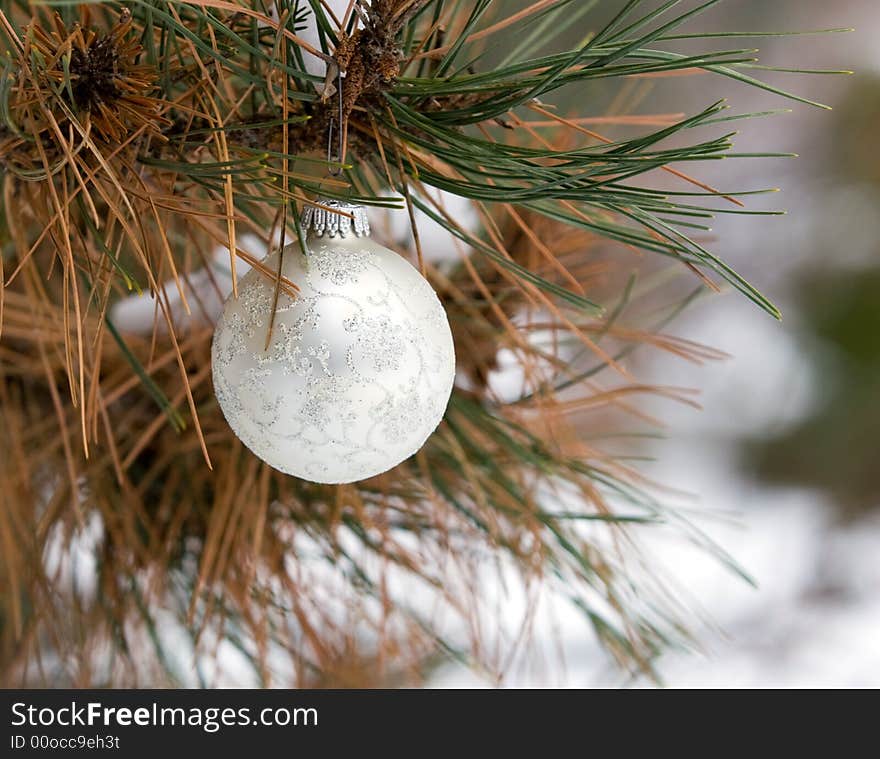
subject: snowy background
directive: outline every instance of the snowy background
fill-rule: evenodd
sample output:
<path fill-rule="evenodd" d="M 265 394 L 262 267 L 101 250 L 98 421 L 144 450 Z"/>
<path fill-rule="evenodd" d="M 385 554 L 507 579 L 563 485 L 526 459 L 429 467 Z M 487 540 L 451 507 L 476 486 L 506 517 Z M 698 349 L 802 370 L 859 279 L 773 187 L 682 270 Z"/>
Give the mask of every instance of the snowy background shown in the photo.
<path fill-rule="evenodd" d="M 764 63 L 857 71 L 853 77 L 769 75 L 771 81 L 836 107 L 833 113 L 795 104 L 793 113 L 745 124 L 736 149 L 798 152 L 798 160 L 731 161 L 699 168 L 699 178 L 730 188 L 781 187 L 782 192 L 749 206 L 788 209 L 785 217 L 719 219 L 713 249 L 771 297 L 786 316 L 779 324 L 735 293 L 709 299 L 676 323 L 674 333 L 725 351 L 732 358 L 698 368 L 662 357 L 648 368 L 658 384 L 700 388 L 703 411 L 661 401 L 654 410 L 667 424 L 666 437 L 649 451 L 657 460 L 645 468 L 655 479 L 691 493 L 680 501 L 758 583 L 755 590 L 706 554 L 666 535 L 647 540 L 649 551 L 665 565 L 687 603 L 703 612 L 702 653 L 668 654 L 658 665 L 665 685 L 684 687 L 880 687 L 880 501 L 875 487 L 848 488 L 845 502 L 833 480 L 819 487 L 804 455 L 802 471 L 772 485 L 751 450 L 779 439 L 795 452 L 812 443 L 791 432 L 833 400 L 817 372 L 817 354 L 834 361 L 835 346 L 810 333 L 809 296 L 801 275 L 856 277 L 880 267 L 880 171 L 847 172 L 846 163 L 879 162 L 870 139 L 860 146 L 852 124 L 869 120 L 880 101 L 880 5 L 874 0 L 773 0 L 732 0 L 698 21 L 702 29 L 788 30 L 856 27 L 852 34 L 758 40 Z M 617 685 L 625 682 L 601 657 L 576 616 L 563 613 L 544 632 L 561 638 L 565 666 L 538 666 L 513 675 L 507 685 Z M 855 472 L 880 468 L 880 425 L 873 437 L 870 426 L 848 442 L 847 430 L 826 430 L 843 442 L 834 451 L 844 472 L 857 457 Z M 860 397 L 865 419 L 880 419 L 880 372 L 851 378 L 844 369 L 835 397 Z M 780 107 L 778 99 L 732 84 L 726 87 L 738 112 Z M 678 107 L 693 111 L 718 97 L 718 83 L 707 80 L 691 89 Z M 880 291 L 876 291 L 872 316 L 863 323 L 865 342 L 880 357 Z M 486 683 L 459 668 L 448 668 L 433 678 L 437 686 L 478 686 Z"/>

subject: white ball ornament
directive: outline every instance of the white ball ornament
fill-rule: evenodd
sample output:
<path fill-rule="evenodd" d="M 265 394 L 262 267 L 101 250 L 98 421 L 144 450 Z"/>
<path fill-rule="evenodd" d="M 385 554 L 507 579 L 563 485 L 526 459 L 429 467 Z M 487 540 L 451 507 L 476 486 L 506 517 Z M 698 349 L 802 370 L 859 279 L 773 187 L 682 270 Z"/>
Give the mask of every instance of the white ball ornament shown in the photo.
<path fill-rule="evenodd" d="M 213 382 L 219 405 L 232 430 L 256 455 L 277 470 L 317 483 L 337 484 L 358 481 L 389 470 L 419 450 L 443 417 L 454 384 L 455 364 L 452 335 L 444 309 L 430 285 L 408 261 L 371 239 L 365 209 L 359 205 L 324 199 L 319 204 L 350 216 L 308 206 L 301 223 L 306 236 L 305 253 L 297 241 L 283 250 L 282 274 L 300 288 L 296 298 L 280 292 L 269 349 L 265 348 L 275 290 L 274 282 L 255 269 L 239 281 L 238 298 L 231 295 L 217 324 L 212 346 Z M 277 270 L 277 252 L 263 260 L 268 270 Z"/>

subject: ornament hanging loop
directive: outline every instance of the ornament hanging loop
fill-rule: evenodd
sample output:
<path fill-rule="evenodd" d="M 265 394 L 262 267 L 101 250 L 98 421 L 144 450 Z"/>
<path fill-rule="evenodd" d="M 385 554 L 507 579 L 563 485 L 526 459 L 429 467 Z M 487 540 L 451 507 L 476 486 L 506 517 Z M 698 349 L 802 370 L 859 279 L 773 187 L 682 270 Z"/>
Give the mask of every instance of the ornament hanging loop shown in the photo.
<path fill-rule="evenodd" d="M 327 152 L 328 173 L 330 177 L 338 177 L 344 172 L 341 165 L 344 160 L 345 142 L 343 87 L 342 70 L 337 68 L 337 82 L 338 116 L 330 118 L 328 131 Z M 333 150 L 334 124 L 336 125 L 337 141 L 335 155 Z M 337 164 L 336 167 L 330 164 Z"/>

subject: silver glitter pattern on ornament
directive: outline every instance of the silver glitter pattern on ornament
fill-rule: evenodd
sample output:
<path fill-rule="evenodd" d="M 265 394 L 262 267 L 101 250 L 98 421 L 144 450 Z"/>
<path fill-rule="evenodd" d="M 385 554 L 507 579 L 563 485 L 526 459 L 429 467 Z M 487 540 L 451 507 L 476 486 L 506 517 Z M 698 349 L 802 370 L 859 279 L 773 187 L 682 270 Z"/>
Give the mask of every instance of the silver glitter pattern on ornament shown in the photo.
<path fill-rule="evenodd" d="M 320 236 L 313 214 L 308 220 L 307 255 L 295 243 L 284 248 L 282 274 L 301 288 L 296 299 L 281 292 L 269 349 L 264 348 L 274 295 L 274 283 L 255 269 L 241 279 L 238 298 L 230 298 L 217 325 L 212 346 L 213 379 L 218 402 L 233 432 L 259 457 L 280 471 L 319 483 L 353 482 L 388 470 L 416 452 L 441 421 L 452 390 L 455 371 L 453 341 L 445 311 L 431 286 L 408 261 L 366 236 Z M 278 253 L 265 258 L 265 267 L 276 270 Z"/>

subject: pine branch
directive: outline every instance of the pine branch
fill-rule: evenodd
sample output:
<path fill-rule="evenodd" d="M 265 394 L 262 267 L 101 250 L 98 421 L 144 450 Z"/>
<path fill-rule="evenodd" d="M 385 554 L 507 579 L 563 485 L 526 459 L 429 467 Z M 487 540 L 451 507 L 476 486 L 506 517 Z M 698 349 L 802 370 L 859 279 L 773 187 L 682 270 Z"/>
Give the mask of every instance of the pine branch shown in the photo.
<path fill-rule="evenodd" d="M 639 411 L 637 398 L 650 392 L 693 404 L 689 394 L 640 384 L 625 360 L 637 350 L 661 350 L 697 363 L 720 355 L 665 333 L 672 319 L 702 294 L 723 282 L 778 317 L 772 302 L 705 246 L 715 214 L 759 214 L 745 205 L 756 190 L 715 189 L 691 174 L 703 162 L 737 158 L 729 123 L 778 113 L 730 114 L 723 100 L 692 114 L 605 113 L 582 93 L 618 92 L 637 79 L 670 77 L 667 87 L 699 75 L 746 84 L 798 103 L 811 101 L 758 79 L 766 70 L 740 32 L 689 33 L 687 24 L 720 3 L 620 1 L 605 25 L 595 24 L 600 4 L 578 0 L 538 0 L 512 8 L 499 0 L 377 0 L 353 3 L 346 18 L 335 18 L 321 0 L 165 0 L 38 4 L 1 2 L 0 30 L 9 46 L 0 82 L 0 172 L 3 178 L 0 337 L 1 474 L 0 545 L 9 546 L 1 572 L 0 657 L 5 681 L 34 681 L 44 646 L 55 647 L 59 662 L 81 660 L 82 671 L 50 674 L 72 684 L 181 681 L 156 618 L 168 607 L 199 655 L 222 637 L 239 650 L 264 686 L 275 682 L 268 662 L 288 657 L 287 683 L 348 685 L 418 677 L 449 657 L 501 676 L 504 662 L 490 660 L 480 641 L 456 634 L 391 586 L 406 582 L 445 605 L 463 629 L 473 629 L 483 605 L 473 578 L 491 560 L 516 569 L 525 585 L 540 582 L 571 600 L 608 650 L 629 671 L 648 671 L 663 648 L 690 642 L 680 611 L 658 602 L 653 582 L 632 573 L 630 534 L 682 518 L 658 501 L 631 461 L 606 449 L 602 442 L 654 423 Z M 296 212 L 318 195 L 359 200 L 380 210 L 407 205 L 419 224 L 435 223 L 459 254 L 452 266 L 422 261 L 451 318 L 461 376 L 444 422 L 422 452 L 387 475 L 340 488 L 316 486 L 274 473 L 243 449 L 219 414 L 210 381 L 210 318 L 192 279 L 217 275 L 214 249 L 229 249 L 229 277 L 234 284 L 236 257 L 276 279 L 260 260 L 286 218 L 285 240 L 300 239 Z M 59 591 L 42 560 L 55 535 L 66 547 L 83 538 L 91 516 L 101 526 L 94 550 L 99 591 L 90 599 Z M 155 319 L 149 334 L 122 334 L 109 314 L 114 303 L 141 290 L 153 299 Z M 340 70 L 347 153 L 334 162 L 325 157 Z M 492 380 L 506 354 L 524 377 L 519 395 L 504 398 Z M 405 257 L 423 260 L 414 240 L 388 239 Z M 152 649 L 155 669 L 145 674 L 132 651 Z M 123 655 L 108 670 L 97 663 L 106 644 Z M 455 197 L 466 200 L 469 213 L 447 207 Z M 295 297 L 298 283 L 281 280 L 277 286 Z M 304 38 L 313 18 L 318 44 Z M 215 280 L 209 296 L 226 296 Z"/>

